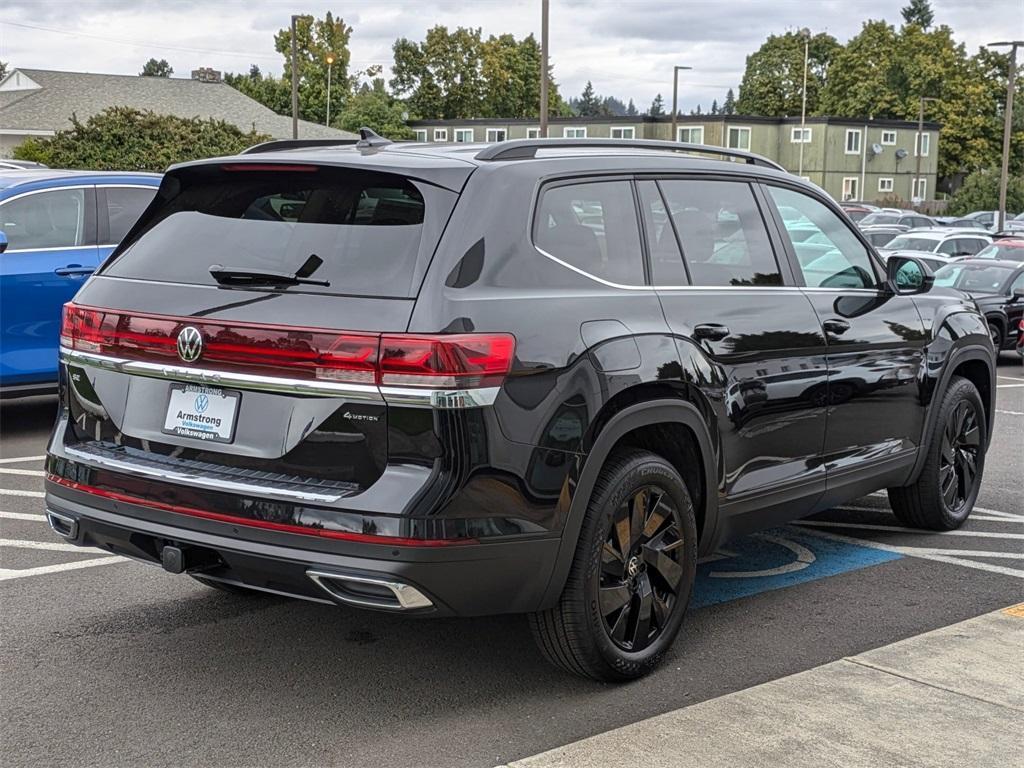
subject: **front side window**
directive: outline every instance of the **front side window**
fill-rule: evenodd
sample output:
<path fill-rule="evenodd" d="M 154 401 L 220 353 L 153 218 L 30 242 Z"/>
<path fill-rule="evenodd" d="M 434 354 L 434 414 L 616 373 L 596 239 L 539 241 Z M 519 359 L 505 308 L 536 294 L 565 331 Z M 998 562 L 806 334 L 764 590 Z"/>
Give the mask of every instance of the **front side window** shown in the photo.
<path fill-rule="evenodd" d="M 548 187 L 542 194 L 535 223 L 534 238 L 536 246 L 549 255 L 592 276 L 617 284 L 640 285 L 644 282 L 640 237 L 631 185 L 626 181 L 604 181 Z"/>
<path fill-rule="evenodd" d="M 667 180 L 659 182 L 679 241 L 692 284 L 702 286 L 776 286 L 782 284 L 781 273 L 763 220 L 749 185 L 742 182 L 699 180 Z"/>
<path fill-rule="evenodd" d="M 751 129 L 746 127 L 730 127 L 728 131 L 728 147 L 734 149 L 749 150 L 751 145 Z"/>
<path fill-rule="evenodd" d="M 684 143 L 697 144 L 704 144 L 704 126 L 692 126 L 690 127 L 679 127 L 677 130 L 677 140 Z"/>
<path fill-rule="evenodd" d="M 985 265 L 956 263 L 945 266 L 935 273 L 935 285 L 942 287 L 952 287 L 960 290 L 993 293 L 998 292 L 1001 286 L 1009 279 L 1013 272 L 1013 268 L 993 265 Z"/>
<path fill-rule="evenodd" d="M 85 188 L 61 189 L 25 195 L 0 205 L 0 228 L 8 237 L 8 250 L 77 247 L 85 244 Z"/>
<path fill-rule="evenodd" d="M 845 137 L 845 154 L 860 154 L 861 148 L 861 129 L 847 129 Z"/>
<path fill-rule="evenodd" d="M 876 286 L 876 278 L 869 252 L 841 217 L 819 201 L 801 192 L 770 185 L 768 190 L 776 205 L 800 211 L 804 218 L 796 221 L 782 217 L 801 271 L 807 287 L 848 288 L 872 288 Z M 814 231 L 811 238 L 793 237 L 794 229 Z"/>
<path fill-rule="evenodd" d="M 110 245 L 119 243 L 152 200 L 157 191 L 157 187 L 109 187 L 105 190 L 109 227 L 109 233 L 104 244 Z"/>

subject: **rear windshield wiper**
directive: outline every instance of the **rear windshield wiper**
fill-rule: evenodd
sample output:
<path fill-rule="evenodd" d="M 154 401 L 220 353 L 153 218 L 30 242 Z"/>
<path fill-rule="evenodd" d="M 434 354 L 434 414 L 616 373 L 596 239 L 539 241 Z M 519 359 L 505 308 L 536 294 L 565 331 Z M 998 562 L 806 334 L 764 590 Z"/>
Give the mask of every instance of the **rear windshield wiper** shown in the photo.
<path fill-rule="evenodd" d="M 330 281 L 312 279 L 308 277 L 323 264 L 323 260 L 315 254 L 311 254 L 304 264 L 293 273 L 273 270 L 264 270 L 239 267 L 233 267 L 214 264 L 209 267 L 209 273 L 220 285 L 251 286 L 261 285 L 280 286 L 307 284 L 330 287 Z"/>

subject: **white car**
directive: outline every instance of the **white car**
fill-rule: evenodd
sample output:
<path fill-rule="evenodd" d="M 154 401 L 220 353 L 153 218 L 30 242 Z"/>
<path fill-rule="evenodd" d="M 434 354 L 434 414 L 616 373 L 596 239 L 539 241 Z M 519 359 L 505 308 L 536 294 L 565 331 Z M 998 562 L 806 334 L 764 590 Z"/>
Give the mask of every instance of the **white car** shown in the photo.
<path fill-rule="evenodd" d="M 971 257 L 992 243 L 992 237 L 982 231 L 970 229 L 931 228 L 927 229 L 910 230 L 894 237 L 880 252 L 905 251 L 919 251 L 933 253 L 956 258 Z"/>

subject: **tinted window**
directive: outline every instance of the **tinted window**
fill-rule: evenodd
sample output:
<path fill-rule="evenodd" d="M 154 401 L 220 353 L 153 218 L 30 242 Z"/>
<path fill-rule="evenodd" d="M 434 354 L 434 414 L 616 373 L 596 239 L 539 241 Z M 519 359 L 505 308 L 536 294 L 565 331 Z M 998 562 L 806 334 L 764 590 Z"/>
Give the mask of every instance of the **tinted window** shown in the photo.
<path fill-rule="evenodd" d="M 997 292 L 1002 284 L 1010 277 L 1014 270 L 1008 267 L 971 264 L 951 264 L 944 267 L 935 274 L 935 285 L 946 287 L 953 287 L 964 291 Z"/>
<path fill-rule="evenodd" d="M 156 192 L 156 188 L 118 187 L 105 188 L 109 221 L 109 235 L 105 244 L 115 244 L 120 242 L 151 201 Z"/>
<path fill-rule="evenodd" d="M 626 180 L 565 185 L 547 188 L 542 194 L 536 223 L 535 242 L 539 248 L 558 259 L 591 275 L 614 283 L 635 285 L 644 283 L 640 237 L 631 185 Z"/>
<path fill-rule="evenodd" d="M 926 251 L 930 252 L 934 250 L 936 242 L 934 239 L 902 235 L 895 237 L 890 236 L 891 239 L 886 247 L 895 250 L 911 250 Z M 949 253 L 940 249 L 940 252 Z"/>
<path fill-rule="evenodd" d="M 875 247 L 888 247 L 888 245 L 894 238 L 893 233 L 875 232 L 865 233 L 868 239 Z"/>
<path fill-rule="evenodd" d="M 1007 245 L 994 243 L 988 245 L 976 254 L 976 258 L 1008 259 L 1013 260 L 1024 260 L 1024 246 L 1020 245 Z"/>
<path fill-rule="evenodd" d="M 662 197 L 655 182 L 651 181 L 639 181 L 638 186 L 640 193 L 642 213 L 645 223 L 648 245 L 651 256 L 652 277 L 655 285 L 686 285 L 688 281 L 676 236 Z"/>
<path fill-rule="evenodd" d="M 939 253 L 949 256 L 956 254 L 960 251 L 959 245 L 960 241 L 956 239 L 943 241 L 935 250 Z"/>
<path fill-rule="evenodd" d="M 217 166 L 201 166 L 180 175 L 180 191 L 153 214 L 144 229 L 104 271 L 109 275 L 184 283 L 216 284 L 208 270 L 215 264 L 234 269 L 293 273 L 315 253 L 323 262 L 310 278 L 329 281 L 329 286 L 303 285 L 300 290 L 367 296 L 410 296 L 415 294 L 427 258 L 419 259 L 424 231 L 437 234 L 450 213 L 454 195 L 426 185 L 421 189 L 403 176 L 349 169 L 308 166 L 309 171 L 225 170 Z"/>
<path fill-rule="evenodd" d="M 961 238 L 958 242 L 960 246 L 960 252 L 972 255 L 976 254 L 988 244 L 987 242 L 976 238 Z"/>
<path fill-rule="evenodd" d="M 64 189 L 25 195 L 0 206 L 0 230 L 4 231 L 9 241 L 8 250 L 38 248 L 54 248 L 79 246 L 84 244 L 85 212 L 85 189 Z"/>
<path fill-rule="evenodd" d="M 783 220 L 788 233 L 796 226 L 813 228 L 816 234 L 809 241 L 791 237 L 792 245 L 805 281 L 808 287 L 859 288 L 871 288 L 877 284 L 870 256 L 866 248 L 854 234 L 844 220 L 821 202 L 803 193 L 778 187 L 767 187 L 776 205 L 795 208 L 802 213 L 809 223 L 796 225 L 790 220 Z"/>
<path fill-rule="evenodd" d="M 678 235 L 692 284 L 706 286 L 782 285 L 782 277 L 764 223 L 749 185 L 739 182 L 695 180 L 670 180 L 659 182 Z"/>
<path fill-rule="evenodd" d="M 895 224 L 899 223 L 900 217 L 896 215 L 879 213 L 873 213 L 864 217 L 859 223 L 861 226 Z"/>

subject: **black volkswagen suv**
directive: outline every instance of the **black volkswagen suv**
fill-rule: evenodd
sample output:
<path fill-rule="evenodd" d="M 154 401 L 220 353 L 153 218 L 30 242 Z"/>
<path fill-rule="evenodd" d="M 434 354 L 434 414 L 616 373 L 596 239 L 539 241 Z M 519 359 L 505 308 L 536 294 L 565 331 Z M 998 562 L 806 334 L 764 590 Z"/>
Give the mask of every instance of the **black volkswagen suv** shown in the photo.
<path fill-rule="evenodd" d="M 680 630 L 699 558 L 731 536 L 806 516 L 884 487 L 901 522 L 926 529 L 952 529 L 965 522 L 977 495 L 993 418 L 994 357 L 985 322 L 966 295 L 934 289 L 928 268 L 910 257 L 883 262 L 830 198 L 761 157 L 726 149 L 654 142 L 587 140 L 515 140 L 488 146 L 393 144 L 367 133 L 356 147 L 274 148 L 171 167 L 149 209 L 65 311 L 62 330 L 61 409 L 48 450 L 46 500 L 50 525 L 65 538 L 183 573 L 213 588 L 431 616 L 525 613 L 545 657 L 569 671 L 610 681 L 638 677 L 653 668 Z"/>

